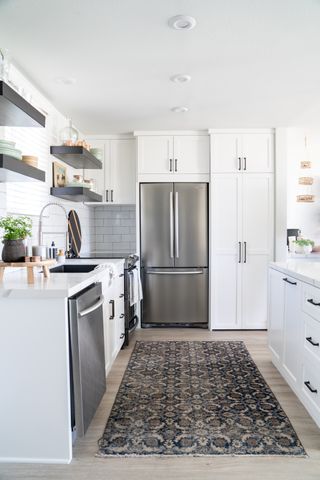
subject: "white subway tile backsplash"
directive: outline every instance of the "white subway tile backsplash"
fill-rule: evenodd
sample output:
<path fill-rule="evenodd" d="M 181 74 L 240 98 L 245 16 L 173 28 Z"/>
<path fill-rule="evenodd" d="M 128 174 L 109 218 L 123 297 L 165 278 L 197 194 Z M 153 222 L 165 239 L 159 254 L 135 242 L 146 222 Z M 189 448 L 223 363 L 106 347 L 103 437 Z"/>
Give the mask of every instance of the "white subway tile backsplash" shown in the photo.
<path fill-rule="evenodd" d="M 115 252 L 136 252 L 136 214 L 134 205 L 109 205 L 107 206 L 94 207 L 94 224 L 93 229 L 95 240 L 96 251 Z"/>

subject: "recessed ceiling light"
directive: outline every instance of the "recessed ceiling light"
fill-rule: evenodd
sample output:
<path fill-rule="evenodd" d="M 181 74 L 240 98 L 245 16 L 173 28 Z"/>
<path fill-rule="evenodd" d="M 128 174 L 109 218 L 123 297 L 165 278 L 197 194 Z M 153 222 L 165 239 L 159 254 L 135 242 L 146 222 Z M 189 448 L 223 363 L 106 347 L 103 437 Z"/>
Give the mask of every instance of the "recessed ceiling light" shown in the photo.
<path fill-rule="evenodd" d="M 171 77 L 170 80 L 175 83 L 182 84 L 190 82 L 191 78 L 191 76 L 186 74 L 178 74 Z"/>
<path fill-rule="evenodd" d="M 172 112 L 177 113 L 184 113 L 189 111 L 189 108 L 185 106 L 176 106 L 171 109 Z"/>
<path fill-rule="evenodd" d="M 72 77 L 66 77 L 60 76 L 62 77 L 57 77 L 56 76 L 55 81 L 57 84 L 66 85 L 72 85 L 76 83 L 76 78 Z"/>
<path fill-rule="evenodd" d="M 174 29 L 179 30 L 189 30 L 193 29 L 196 25 L 196 21 L 193 17 L 189 16 L 181 15 L 176 15 L 178 16 L 171 17 L 168 22 L 169 26 Z"/>

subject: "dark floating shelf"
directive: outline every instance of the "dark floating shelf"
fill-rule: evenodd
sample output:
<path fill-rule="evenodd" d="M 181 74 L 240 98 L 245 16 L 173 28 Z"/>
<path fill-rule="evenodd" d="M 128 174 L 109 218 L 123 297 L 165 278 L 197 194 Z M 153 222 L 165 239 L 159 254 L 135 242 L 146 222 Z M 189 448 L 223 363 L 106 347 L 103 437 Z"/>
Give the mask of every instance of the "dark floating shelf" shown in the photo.
<path fill-rule="evenodd" d="M 0 80 L 0 126 L 19 127 L 45 127 L 45 122 L 46 120 L 45 116 L 36 109 L 21 96 L 4 82 Z"/>
<path fill-rule="evenodd" d="M 88 188 L 82 187 L 51 187 L 50 194 L 57 197 L 76 202 L 102 202 L 102 196 L 92 191 Z"/>
<path fill-rule="evenodd" d="M 29 165 L 13 157 L 4 154 L 0 154 L 0 182 L 21 182 L 40 181 L 45 182 L 45 172 L 39 169 Z"/>
<path fill-rule="evenodd" d="M 76 169 L 102 169 L 102 162 L 99 160 L 92 154 L 88 150 L 81 146 L 50 146 L 50 153 L 54 156 L 59 159 Z"/>

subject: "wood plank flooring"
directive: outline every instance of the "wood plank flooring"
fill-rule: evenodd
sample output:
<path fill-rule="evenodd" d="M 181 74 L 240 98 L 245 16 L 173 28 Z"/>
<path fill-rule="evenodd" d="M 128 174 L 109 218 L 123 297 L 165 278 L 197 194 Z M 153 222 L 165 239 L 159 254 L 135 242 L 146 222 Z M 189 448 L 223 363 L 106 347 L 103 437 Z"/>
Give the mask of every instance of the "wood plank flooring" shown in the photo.
<path fill-rule="evenodd" d="M 73 462 L 69 465 L 56 465 L 0 464 L 0 480 L 58 479 L 63 480 L 172 480 L 247 480 L 320 480 L 320 431 L 299 401 L 274 367 L 271 362 L 267 346 L 267 332 L 213 332 L 197 329 L 148 329 L 136 331 L 135 339 L 146 340 L 243 340 L 264 377 L 278 399 L 297 432 L 309 456 L 308 458 L 250 457 L 205 457 L 161 458 L 157 457 L 143 458 L 94 458 L 97 448 L 97 441 L 102 433 L 116 393 L 133 347 L 133 341 L 130 347 L 121 351 L 107 380 L 107 392 L 85 437 L 79 441 L 75 449 Z M 0 429 L 0 442 L 5 441 L 1 436 Z"/>

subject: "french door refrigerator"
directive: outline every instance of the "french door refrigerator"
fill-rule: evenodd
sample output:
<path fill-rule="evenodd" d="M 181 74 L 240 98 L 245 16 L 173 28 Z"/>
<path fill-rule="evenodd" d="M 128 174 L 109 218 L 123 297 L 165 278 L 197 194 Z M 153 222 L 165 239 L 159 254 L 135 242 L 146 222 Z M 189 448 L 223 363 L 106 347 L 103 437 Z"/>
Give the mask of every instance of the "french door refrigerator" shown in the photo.
<path fill-rule="evenodd" d="M 141 183 L 140 188 L 140 235 L 141 269 L 144 293 L 142 323 L 142 327 L 175 325 L 207 327 L 208 323 L 208 183 Z"/>

